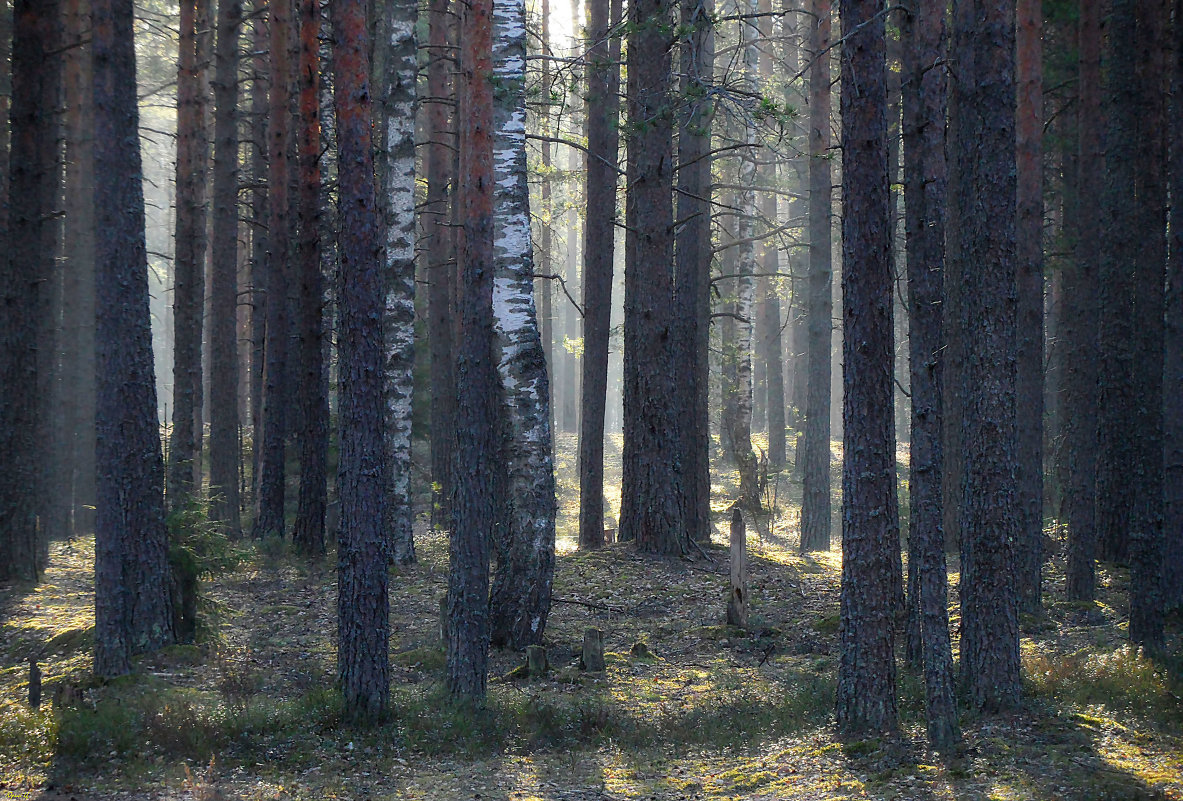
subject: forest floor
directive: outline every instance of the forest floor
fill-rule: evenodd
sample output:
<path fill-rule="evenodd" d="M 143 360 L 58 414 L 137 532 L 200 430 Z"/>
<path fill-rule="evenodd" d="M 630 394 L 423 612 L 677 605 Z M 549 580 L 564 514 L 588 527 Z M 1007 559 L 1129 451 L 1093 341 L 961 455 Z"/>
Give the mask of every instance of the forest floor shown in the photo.
<path fill-rule="evenodd" d="M 142 658 L 136 675 L 100 685 L 89 678 L 93 632 L 93 541 L 54 544 L 45 581 L 36 588 L 0 588 L 0 798 L 93 801 L 100 799 L 405 799 L 511 801 L 667 799 L 1183 799 L 1183 678 L 1175 667 L 1156 665 L 1125 646 L 1125 571 L 1101 566 L 1099 602 L 1089 608 L 1063 601 L 1062 553 L 1053 529 L 1043 618 L 1024 620 L 1025 705 L 1019 714 L 979 718 L 962 711 L 965 746 L 955 754 L 937 755 L 924 746 L 921 678 L 906 666 L 898 674 L 902 728 L 898 737 L 839 742 L 833 724 L 840 562 L 837 550 L 804 558 L 796 553 L 793 493 L 784 478 L 783 516 L 762 535 L 750 534 L 751 625 L 747 632 L 722 625 L 728 578 L 727 553 L 720 543 L 695 561 L 642 557 L 625 544 L 586 554 L 572 550 L 573 441 L 560 441 L 560 549 L 547 642 L 552 671 L 543 681 L 509 678 L 521 655 L 493 652 L 487 710 L 476 713 L 453 707 L 443 692 L 437 609 L 447 581 L 446 539 L 420 530 L 417 565 L 393 572 L 391 583 L 392 716 L 387 724 L 365 732 L 342 725 L 334 685 L 336 592 L 332 558 L 309 565 L 275 543 L 249 549 L 240 568 L 205 583 L 212 618 L 206 641 Z M 578 649 L 589 626 L 604 630 L 607 671 L 592 675 L 578 669 Z M 37 657 L 45 674 L 45 703 L 35 712 L 26 706 L 28 658 Z M 1180 621 L 1171 621 L 1171 653 L 1179 654 Z M 723 475 L 714 489 L 721 499 L 734 490 Z M 955 630 L 958 619 L 955 593 L 949 604 Z"/>

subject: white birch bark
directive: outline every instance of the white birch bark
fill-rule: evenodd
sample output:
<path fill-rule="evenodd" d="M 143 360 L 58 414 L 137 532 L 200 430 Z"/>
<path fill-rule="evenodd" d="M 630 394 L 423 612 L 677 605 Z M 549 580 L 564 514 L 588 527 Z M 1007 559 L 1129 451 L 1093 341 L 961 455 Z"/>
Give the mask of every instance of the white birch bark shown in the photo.
<path fill-rule="evenodd" d="M 556 500 L 551 451 L 550 389 L 535 307 L 526 152 L 525 62 L 526 52 L 525 6 L 523 0 L 494 0 L 494 119 L 495 219 L 494 307 L 497 368 L 502 387 L 503 452 L 506 468 L 503 534 L 495 544 L 497 563 L 491 603 L 493 644 L 520 648 L 541 642 L 549 609 L 554 562 Z"/>
<path fill-rule="evenodd" d="M 382 25 L 388 48 L 382 78 L 381 95 L 384 115 L 386 168 L 383 177 L 386 208 L 385 253 L 386 282 L 385 317 L 386 379 L 385 440 L 391 480 L 385 522 L 391 548 L 390 557 L 400 565 L 415 561 L 410 492 L 410 460 L 414 349 L 415 146 L 414 141 L 417 67 L 415 28 L 418 12 L 415 0 L 393 0 L 382 5 Z"/>
<path fill-rule="evenodd" d="M 752 371 L 753 320 L 757 255 L 755 232 L 757 209 L 755 186 L 757 173 L 757 121 L 754 108 L 746 115 L 745 143 L 749 146 L 743 150 L 739 170 L 740 189 L 737 204 L 741 213 L 736 227 L 739 252 L 737 256 L 736 343 L 733 356 L 735 360 L 732 412 L 729 424 L 733 456 L 739 469 L 741 485 L 741 504 L 755 513 L 759 508 L 755 455 L 752 448 L 750 436 L 753 396 Z M 740 22 L 744 58 L 743 87 L 755 105 L 759 93 L 758 70 L 758 0 L 748 0 L 746 12 L 750 16 Z"/>

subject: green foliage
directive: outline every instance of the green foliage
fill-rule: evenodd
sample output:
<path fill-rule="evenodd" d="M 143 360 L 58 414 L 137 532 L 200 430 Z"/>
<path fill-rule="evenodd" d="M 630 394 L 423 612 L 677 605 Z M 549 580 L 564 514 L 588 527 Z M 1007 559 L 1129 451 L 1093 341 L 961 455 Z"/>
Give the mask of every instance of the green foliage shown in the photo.
<path fill-rule="evenodd" d="M 1097 652 L 1089 649 L 1073 654 L 1029 657 L 1026 661 L 1029 684 L 1036 694 L 1054 701 L 1082 707 L 1101 706 L 1110 711 L 1160 715 L 1177 722 L 1183 722 L 1183 706 L 1179 676 L 1143 654 L 1141 650 L 1127 644 L 1110 651 Z"/>
<path fill-rule="evenodd" d="M 179 639 L 183 642 L 190 642 L 200 637 L 208 636 L 212 630 L 208 621 L 217 617 L 220 611 L 216 604 L 201 592 L 201 580 L 233 571 L 244 561 L 245 554 L 231 542 L 219 525 L 209 519 L 207 508 L 196 500 L 191 500 L 182 507 L 172 512 L 166 520 L 169 539 L 169 560 L 173 578 L 174 625 Z"/>

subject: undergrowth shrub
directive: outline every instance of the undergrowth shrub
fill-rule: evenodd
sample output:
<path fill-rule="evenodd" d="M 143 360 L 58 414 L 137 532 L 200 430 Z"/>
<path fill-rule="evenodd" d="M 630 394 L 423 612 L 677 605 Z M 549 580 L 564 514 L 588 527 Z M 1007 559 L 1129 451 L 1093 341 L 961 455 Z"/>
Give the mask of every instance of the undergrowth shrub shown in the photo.
<path fill-rule="evenodd" d="M 1106 652 L 1083 651 L 1073 654 L 1048 656 L 1038 655 L 1025 657 L 1025 666 L 1030 685 L 1036 694 L 1055 701 L 1083 706 L 1100 705 L 1115 711 L 1142 712 L 1160 712 L 1176 722 L 1183 722 L 1183 708 L 1179 696 L 1183 692 L 1177 674 L 1173 677 L 1166 666 L 1145 656 L 1141 650 L 1128 644 Z"/>
<path fill-rule="evenodd" d="M 173 578 L 174 624 L 179 642 L 186 643 L 206 638 L 213 630 L 210 621 L 219 615 L 220 610 L 215 602 L 200 591 L 200 580 L 233 571 L 244 561 L 244 553 L 231 542 L 219 524 L 209 519 L 207 506 L 194 499 L 170 513 L 166 521 L 169 538 L 169 560 Z"/>

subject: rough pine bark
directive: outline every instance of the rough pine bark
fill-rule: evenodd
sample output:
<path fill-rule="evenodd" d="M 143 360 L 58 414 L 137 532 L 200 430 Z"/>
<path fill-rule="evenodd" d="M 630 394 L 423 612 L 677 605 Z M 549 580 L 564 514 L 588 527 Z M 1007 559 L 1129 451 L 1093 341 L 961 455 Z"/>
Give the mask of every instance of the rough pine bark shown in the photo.
<path fill-rule="evenodd" d="M 734 307 L 733 340 L 724 340 L 722 358 L 723 398 L 721 426 L 724 434 L 723 439 L 738 470 L 740 481 L 738 504 L 755 516 L 760 510 L 761 502 L 758 486 L 758 463 L 751 441 L 753 409 L 753 343 L 757 257 L 756 252 L 755 221 L 758 210 L 755 186 L 757 173 L 756 121 L 749 116 L 744 127 L 744 147 L 739 161 L 738 190 L 735 206 L 738 210 L 736 225 L 736 296 Z M 758 0 L 749 0 L 745 10 L 752 18 L 740 23 L 743 60 L 743 90 L 749 97 L 758 94 Z"/>
<path fill-rule="evenodd" d="M 580 418 L 579 457 L 580 496 L 579 545 L 582 550 L 602 547 L 604 538 L 604 442 L 614 249 L 614 228 L 616 223 L 619 143 L 617 94 L 619 90 L 620 67 L 611 58 L 609 43 L 610 19 L 610 0 L 588 0 L 590 45 L 587 56 L 587 96 L 588 154 L 585 187 L 586 212 L 584 230 L 583 310 L 582 407 Z"/>
<path fill-rule="evenodd" d="M 494 358 L 493 276 L 494 270 L 494 132 L 492 76 L 493 0 L 474 0 L 461 8 L 460 47 L 459 183 L 460 215 L 463 225 L 460 254 L 462 269 L 458 302 L 457 405 L 456 521 L 450 536 L 446 684 L 450 694 L 474 705 L 482 705 L 486 694 L 489 638 L 489 534 L 498 521 L 494 476 L 500 468 L 497 423 L 497 377 Z"/>
<path fill-rule="evenodd" d="M 889 250 L 891 245 L 888 170 L 885 26 L 878 0 L 841 0 L 840 11 L 845 40 L 841 52 L 841 93 L 843 205 L 842 229 L 843 353 L 843 480 L 842 575 L 840 603 L 837 725 L 848 738 L 869 731 L 892 731 L 898 727 L 895 680 L 892 561 L 898 558 L 898 533 L 889 520 L 895 486 L 892 319 L 893 287 Z"/>
<path fill-rule="evenodd" d="M 1136 157 L 1138 209 L 1137 214 L 1137 260 L 1135 264 L 1133 317 L 1137 322 L 1134 341 L 1133 390 L 1135 413 L 1132 423 L 1134 465 L 1133 494 L 1129 536 L 1130 580 L 1130 640 L 1153 654 L 1162 654 L 1165 645 L 1162 586 L 1163 568 L 1164 451 L 1163 447 L 1164 291 L 1167 250 L 1167 171 L 1162 168 L 1168 157 L 1167 132 L 1168 69 L 1170 9 L 1167 0 L 1137 0 L 1137 73 L 1139 100 L 1135 113 L 1139 128 Z"/>
<path fill-rule="evenodd" d="M 679 54 L 685 65 L 680 90 L 686 104 L 679 121 L 677 189 L 676 277 L 675 296 L 678 320 L 681 326 L 681 363 L 686 366 L 679 384 L 679 413 L 683 419 L 684 449 L 683 520 L 690 537 L 697 542 L 709 542 L 711 534 L 710 508 L 709 343 L 711 234 L 711 173 L 710 142 L 714 108 L 707 93 L 713 81 L 714 57 L 714 33 L 711 2 L 688 0 L 682 6 L 683 24 L 688 29 Z M 588 246 L 585 251 L 590 255 L 600 246 Z M 589 170 L 589 211 L 592 206 Z M 608 96 L 614 96 L 618 87 L 612 86 Z M 606 371 L 607 351 L 605 336 L 604 363 Z M 585 360 L 589 357 L 585 337 Z M 603 311 L 605 324 L 609 312 Z"/>
<path fill-rule="evenodd" d="M 1064 337 L 1066 342 L 1064 419 L 1068 448 L 1068 474 L 1070 483 L 1066 489 L 1068 530 L 1067 598 L 1087 602 L 1094 599 L 1095 581 L 1097 488 L 1099 320 L 1099 256 L 1102 251 L 1101 211 L 1096 199 L 1103 196 L 1104 165 L 1101 69 L 1101 5 L 1093 2 L 1081 5 L 1078 27 L 1079 74 L 1077 111 L 1078 151 L 1077 191 L 1079 198 L 1092 198 L 1094 202 L 1076 203 L 1076 248 L 1068 268 L 1065 291 Z"/>
<path fill-rule="evenodd" d="M 1008 0 L 955 0 L 953 21 L 952 88 L 954 113 L 950 126 L 950 166 L 957 177 L 950 182 L 951 214 L 956 215 L 957 246 L 950 259 L 960 259 L 960 325 L 973 345 L 965 350 L 959 393 L 963 403 L 961 425 L 964 471 L 961 517 L 961 676 L 971 708 L 992 712 L 1017 706 L 1020 693 L 1019 640 L 1013 545 L 1017 534 L 1015 389 L 1016 325 L 1014 4 Z"/>
<path fill-rule="evenodd" d="M 296 206 L 297 229 L 296 256 L 299 286 L 298 320 L 297 324 L 300 424 L 297 437 L 300 454 L 300 479 L 297 516 L 293 528 L 293 544 L 304 555 L 319 556 L 325 552 L 325 522 L 327 502 L 327 456 L 329 440 L 329 417 L 324 322 L 325 293 L 322 271 L 320 210 L 322 182 L 320 165 L 321 137 L 320 130 L 319 33 L 321 24 L 318 0 L 300 0 L 297 6 L 299 42 L 297 70 L 297 110 L 295 138 L 298 176 Z"/>
<path fill-rule="evenodd" d="M 449 121 L 449 106 L 454 106 L 451 76 L 455 62 L 449 49 L 450 18 L 447 0 L 431 0 L 429 7 L 429 61 L 427 67 L 427 122 L 429 142 L 426 155 L 427 199 L 421 217 L 423 238 L 426 244 L 428 284 L 428 335 L 430 352 L 432 524 L 434 528 L 450 528 L 452 524 L 452 500 L 456 390 L 453 349 L 453 301 L 455 289 L 455 242 L 453 230 L 447 223 L 455 179 L 454 170 L 455 129 Z"/>
<path fill-rule="evenodd" d="M 802 551 L 828 550 L 830 543 L 831 511 L 830 425 L 832 322 L 831 212 L 830 109 L 830 70 L 828 53 L 831 33 L 831 0 L 811 0 L 810 49 L 813 60 L 809 70 L 809 206 L 808 215 L 809 262 L 806 294 L 807 356 L 808 363 L 805 419 L 800 458 L 804 483 L 800 526 Z"/>
<path fill-rule="evenodd" d="M 173 303 L 174 317 L 173 412 L 169 454 L 168 494 L 170 508 L 177 509 L 189 501 L 200 489 L 197 471 L 202 438 L 195 422 L 201 402 L 202 338 L 204 295 L 204 262 L 206 254 L 206 172 L 208 164 L 207 102 L 203 89 L 203 75 L 206 65 L 199 62 L 199 0 L 184 0 L 180 6 L 180 31 L 177 86 L 177 140 L 175 238 Z"/>
<path fill-rule="evenodd" d="M 1043 131 L 1041 0 L 1020 0 L 1017 4 L 1016 57 L 1017 106 L 1016 111 L 1017 205 L 1016 237 L 1017 247 L 1017 317 L 1018 323 L 1016 411 L 1018 436 L 1017 477 L 1018 537 L 1016 543 L 1016 569 L 1021 611 L 1035 616 L 1041 609 L 1042 558 L 1044 370 L 1043 347 L 1044 337 L 1043 314 L 1044 296 L 1042 231 L 1043 225 L 1042 135 Z"/>
<path fill-rule="evenodd" d="M 1102 199 L 1104 213 L 1100 271 L 1100 394 L 1096 412 L 1098 420 L 1097 499 L 1096 524 L 1100 559 L 1124 562 L 1128 557 L 1128 536 L 1134 488 L 1130 474 L 1136 459 L 1133 428 L 1138 402 L 1134 394 L 1134 266 L 1138 261 L 1143 233 L 1139 228 L 1137 173 L 1139 99 L 1137 69 L 1141 54 L 1136 51 L 1136 0 L 1114 0 L 1110 8 L 1106 62 L 1105 109 L 1108 122 L 1105 140 L 1105 182 Z"/>
<path fill-rule="evenodd" d="M 534 302 L 534 277 L 526 152 L 526 14 L 524 0 L 494 0 L 494 110 L 494 274 L 493 305 L 495 338 L 494 351 L 500 383 L 502 454 L 504 469 L 504 524 L 494 542 L 497 558 L 490 605 L 491 643 L 519 649 L 542 642 L 550 606 L 554 566 L 556 505 L 550 420 L 550 390 Z"/>
<path fill-rule="evenodd" d="M 416 38 L 417 4 L 407 0 L 385 3 L 382 8 L 386 63 L 379 89 L 386 168 L 382 171 L 385 215 L 385 274 L 387 284 L 384 315 L 386 398 L 385 427 L 386 453 L 389 466 L 389 495 L 385 509 L 391 559 L 399 565 L 415 562 L 410 491 L 411 455 L 411 421 L 413 388 L 415 299 L 415 174 Z"/>
<path fill-rule="evenodd" d="M 910 385 L 911 389 L 909 563 L 910 585 L 915 595 L 909 602 L 918 618 L 919 647 L 924 673 L 928 741 L 937 749 L 947 749 L 959 739 L 955 701 L 947 603 L 947 570 L 945 561 L 942 506 L 943 453 L 942 448 L 942 310 L 946 193 L 945 127 L 947 98 L 945 7 L 943 0 L 923 0 L 901 19 L 905 220 L 908 276 Z"/>
<path fill-rule="evenodd" d="M 268 244 L 265 298 L 266 326 L 261 415 L 262 434 L 256 429 L 255 447 L 259 450 L 256 507 L 252 536 L 258 539 L 271 535 L 284 536 L 285 440 L 288 433 L 288 349 L 291 326 L 287 293 L 293 273 L 288 255 L 291 236 L 289 208 L 290 172 L 290 43 L 292 24 L 290 3 L 283 0 L 269 3 L 270 91 L 268 101 Z"/>
<path fill-rule="evenodd" d="M 625 302 L 624 317 L 624 441 L 620 539 L 635 540 L 640 551 L 679 555 L 688 549 L 688 536 L 682 520 L 682 472 L 678 460 L 681 432 L 669 400 L 674 391 L 674 334 L 673 297 L 672 112 L 670 98 L 671 4 L 666 0 L 639 0 L 629 6 L 628 91 L 629 136 L 627 161 Z"/>
<path fill-rule="evenodd" d="M 38 395 L 39 341 L 40 326 L 46 312 L 42 303 L 42 285 L 50 283 L 54 268 L 54 250 L 46 247 L 57 190 L 55 113 L 60 61 L 54 54 L 58 48 L 59 3 L 26 1 L 14 2 L 12 41 L 12 93 L 10 121 L 9 186 L 10 197 L 20 199 L 8 206 L 8 243 L 0 286 L 0 375 L 6 392 L 0 397 L 0 452 L 5 454 L 0 472 L 0 542 L 8 556 L 0 562 L 0 578 L 35 581 L 45 567 L 38 540 L 37 518 L 41 483 L 42 448 L 39 444 L 40 404 Z"/>
<path fill-rule="evenodd" d="M 141 159 L 139 149 L 132 0 L 95 0 L 92 5 L 95 140 L 94 147 L 95 191 L 97 403 L 96 414 L 98 481 L 95 584 L 95 674 L 107 677 L 129 673 L 131 655 L 165 646 L 174 640 L 163 494 L 163 461 L 158 430 L 156 389 L 152 358 Z"/>
<path fill-rule="evenodd" d="M 340 387 L 340 456 L 338 486 L 341 502 L 341 518 L 338 544 L 338 673 L 348 716 L 363 721 L 374 721 L 384 715 L 389 697 L 389 607 L 384 505 L 388 500 L 386 481 L 388 475 L 382 431 L 384 415 L 383 371 L 384 357 L 383 333 L 384 285 L 380 255 L 379 215 L 376 205 L 371 133 L 370 42 L 367 0 L 339 0 L 332 5 L 334 94 L 338 136 L 340 294 L 339 363 Z"/>
<path fill-rule="evenodd" d="M 1164 398 L 1164 547 L 1163 604 L 1166 611 L 1183 609 L 1183 394 L 1166 388 L 1183 386 L 1183 203 L 1172 202 L 1170 209 L 1170 251 L 1167 272 L 1165 307 Z M 1173 201 L 1183 197 L 1183 23 L 1183 0 L 1175 0 L 1174 50 L 1170 67 L 1174 99 L 1170 111 L 1170 195 Z"/>
<path fill-rule="evenodd" d="M 268 253 L 270 247 L 268 234 L 269 196 L 267 189 L 268 159 L 268 98 L 269 92 L 268 21 L 265 12 L 265 0 L 255 0 L 252 30 L 252 64 L 250 126 L 251 171 L 253 187 L 251 194 L 251 252 L 250 261 L 251 305 L 251 350 L 249 384 L 251 430 L 252 434 L 251 501 L 257 501 L 263 440 L 263 396 L 267 308 L 266 297 L 269 264 Z"/>
<path fill-rule="evenodd" d="M 214 157 L 211 290 L 211 318 L 209 322 L 210 358 L 210 518 L 224 525 L 232 536 L 238 536 L 241 526 L 239 513 L 238 378 L 237 305 L 238 281 L 238 172 L 239 150 L 238 125 L 238 68 L 239 28 L 242 18 L 242 0 L 221 0 L 218 7 L 215 75 Z"/>
<path fill-rule="evenodd" d="M 65 159 L 64 210 L 70 228 L 63 245 L 63 358 L 61 383 L 67 390 L 64 399 L 67 405 L 65 424 L 69 439 L 69 501 L 72 507 L 70 534 L 75 536 L 93 531 L 94 487 L 94 243 L 92 86 L 89 2 L 70 0 L 66 6 L 67 43 L 63 79 L 63 100 L 66 110 L 64 138 L 66 143 Z M 0 147 L 0 160 L 6 161 L 5 149 Z"/>

